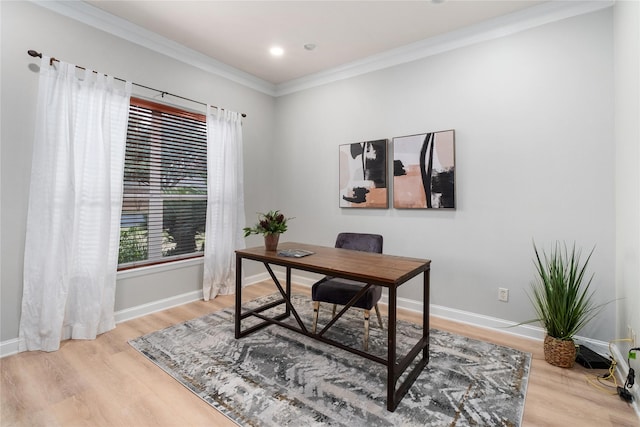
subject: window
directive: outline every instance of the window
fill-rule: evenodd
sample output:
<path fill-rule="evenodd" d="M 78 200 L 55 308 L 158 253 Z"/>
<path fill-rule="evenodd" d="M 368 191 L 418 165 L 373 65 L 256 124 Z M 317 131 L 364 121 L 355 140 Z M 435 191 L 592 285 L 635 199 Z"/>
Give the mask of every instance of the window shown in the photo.
<path fill-rule="evenodd" d="M 202 256 L 204 249 L 207 196 L 207 144 L 206 119 L 204 115 L 192 113 L 137 98 L 131 98 L 126 147 L 124 174 L 124 193 L 120 234 L 119 269 L 123 269 L 193 257 Z"/>

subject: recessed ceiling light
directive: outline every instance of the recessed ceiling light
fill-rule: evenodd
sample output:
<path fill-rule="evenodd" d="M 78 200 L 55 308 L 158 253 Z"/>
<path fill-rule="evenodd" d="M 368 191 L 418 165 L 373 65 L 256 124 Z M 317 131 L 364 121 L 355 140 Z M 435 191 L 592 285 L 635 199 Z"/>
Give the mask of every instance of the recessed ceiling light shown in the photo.
<path fill-rule="evenodd" d="M 276 56 L 282 56 L 284 53 L 284 49 L 278 46 L 273 46 L 275 47 L 271 47 L 270 50 L 271 55 Z"/>

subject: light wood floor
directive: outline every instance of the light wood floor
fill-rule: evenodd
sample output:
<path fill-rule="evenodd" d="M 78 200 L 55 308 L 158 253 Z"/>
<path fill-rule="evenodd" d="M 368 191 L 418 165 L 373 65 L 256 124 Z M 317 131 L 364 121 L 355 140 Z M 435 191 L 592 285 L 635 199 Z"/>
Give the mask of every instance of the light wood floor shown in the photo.
<path fill-rule="evenodd" d="M 230 421 L 147 360 L 127 344 L 128 340 L 174 324 L 234 305 L 234 296 L 220 296 L 211 302 L 199 301 L 122 323 L 113 330 L 92 341 L 65 341 L 57 353 L 27 352 L 0 359 L 1 387 L 0 426 L 234 426 Z M 523 426 L 640 426 L 640 422 L 632 408 L 614 395 L 609 395 L 588 384 L 587 377 L 603 371 L 586 370 L 578 366 L 572 369 L 564 369 L 551 366 L 544 361 L 541 342 L 477 328 L 432 317 L 431 327 L 519 349 L 534 354 L 526 399 Z M 245 288 L 242 295 L 248 300 L 276 291 L 272 283 L 265 282 Z M 420 315 L 400 312 L 398 317 L 420 323 Z M 295 292 L 308 293 L 308 288 L 294 286 Z"/>

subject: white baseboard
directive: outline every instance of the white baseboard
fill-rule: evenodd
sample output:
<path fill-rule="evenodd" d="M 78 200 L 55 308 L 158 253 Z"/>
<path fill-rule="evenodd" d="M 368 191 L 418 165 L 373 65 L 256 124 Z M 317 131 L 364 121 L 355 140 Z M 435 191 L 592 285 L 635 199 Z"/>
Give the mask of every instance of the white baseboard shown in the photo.
<path fill-rule="evenodd" d="M 203 294 L 202 290 L 199 290 L 155 301 L 130 308 L 114 312 L 115 322 L 119 323 L 130 320 L 160 311 L 203 299 Z"/>
<path fill-rule="evenodd" d="M 115 323 L 120 323 L 150 314 L 178 306 L 203 299 L 203 295 L 202 290 L 198 290 L 175 296 L 155 301 L 126 309 L 120 310 L 114 313 Z M 16 338 L 0 342 L 0 358 L 19 353 L 19 345 L 21 340 Z M 252 276 L 245 279 L 245 283 L 249 284 L 253 284 L 269 278 L 268 274 Z"/>
<path fill-rule="evenodd" d="M 114 313 L 115 322 L 120 323 L 160 311 L 202 299 L 202 291 L 200 290 L 159 300 L 149 303 L 118 311 Z M 0 358 L 12 355 L 19 352 L 20 337 L 13 339 L 0 342 Z"/>
<path fill-rule="evenodd" d="M 430 314 L 438 317 L 500 332 L 534 339 L 542 341 L 544 337 L 544 329 L 528 325 L 515 326 L 516 323 L 492 317 L 432 304 L 430 308 Z M 163 299 L 118 311 L 114 314 L 116 323 L 119 323 L 202 299 L 202 291 L 199 290 Z M 0 358 L 18 353 L 20 339 L 16 338 L 0 342 Z M 577 342 L 586 344 L 595 351 L 601 354 L 608 354 L 608 343 L 583 337 L 576 337 Z M 404 298 L 398 298 L 398 307 L 409 310 L 422 313 L 423 309 L 422 302 Z M 292 282 L 304 286 L 311 287 L 317 279 L 304 276 L 292 275 Z M 245 285 L 251 285 L 271 278 L 266 272 L 245 278 Z M 284 280 L 284 272 L 276 271 L 275 275 L 280 280 Z M 382 304 L 388 304 L 388 297 L 384 294 L 381 300 Z"/>
<path fill-rule="evenodd" d="M 21 341 L 18 337 L 13 339 L 7 340 L 0 342 L 0 358 L 1 358 L 15 354 L 19 353 L 19 345 Z"/>
<path fill-rule="evenodd" d="M 627 359 L 626 355 L 623 355 L 619 347 L 615 342 L 611 346 L 613 359 L 616 361 L 616 367 L 615 376 L 619 384 L 624 384 L 626 380 L 629 370 L 629 366 L 627 363 Z M 640 386 L 638 383 L 639 379 L 637 374 L 636 374 L 634 386 L 629 390 L 633 396 L 633 402 L 630 404 L 635 411 L 636 415 L 640 418 L 640 405 L 638 404 L 640 397 Z"/>

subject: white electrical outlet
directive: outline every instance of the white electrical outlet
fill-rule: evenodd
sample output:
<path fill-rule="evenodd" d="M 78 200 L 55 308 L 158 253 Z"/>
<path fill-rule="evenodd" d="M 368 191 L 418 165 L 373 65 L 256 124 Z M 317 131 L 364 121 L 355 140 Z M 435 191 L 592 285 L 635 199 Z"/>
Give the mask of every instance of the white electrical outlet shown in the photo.
<path fill-rule="evenodd" d="M 509 296 L 509 290 L 506 288 L 499 288 L 498 291 L 498 299 L 499 301 L 508 302 Z"/>
<path fill-rule="evenodd" d="M 636 346 L 636 333 L 631 326 L 632 325 L 627 325 L 627 336 L 631 341 L 631 346 L 634 347 Z"/>

